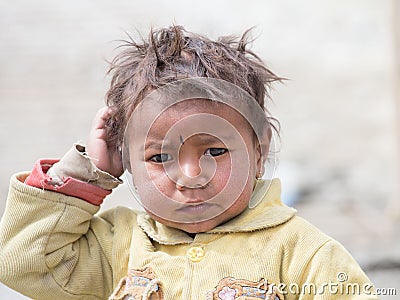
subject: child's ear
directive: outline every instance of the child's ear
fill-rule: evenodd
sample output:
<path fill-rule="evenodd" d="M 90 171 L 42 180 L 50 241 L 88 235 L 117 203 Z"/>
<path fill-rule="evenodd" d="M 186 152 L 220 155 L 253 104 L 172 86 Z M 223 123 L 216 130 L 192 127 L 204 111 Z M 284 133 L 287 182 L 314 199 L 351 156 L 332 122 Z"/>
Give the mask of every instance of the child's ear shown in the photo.
<path fill-rule="evenodd" d="M 270 126 L 268 125 L 267 124 L 262 132 L 261 136 L 257 139 L 256 162 L 257 167 L 256 170 L 257 177 L 262 177 L 265 171 L 264 167 L 269 153 L 270 143 L 272 136 L 272 131 Z"/>

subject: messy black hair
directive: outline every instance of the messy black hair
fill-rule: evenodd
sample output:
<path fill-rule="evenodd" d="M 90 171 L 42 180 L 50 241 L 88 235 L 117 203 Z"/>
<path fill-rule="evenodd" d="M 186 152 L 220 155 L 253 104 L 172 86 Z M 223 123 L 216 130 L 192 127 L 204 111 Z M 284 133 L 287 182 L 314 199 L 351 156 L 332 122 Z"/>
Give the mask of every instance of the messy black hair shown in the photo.
<path fill-rule="evenodd" d="M 151 31 L 147 39 L 142 38 L 139 43 L 131 38 L 122 45 L 123 50 L 112 60 L 108 74 L 112 74 L 111 84 L 106 96 L 106 104 L 113 109 L 114 113 L 108 124 L 107 140 L 110 146 L 118 146 L 122 144 L 124 130 L 132 112 L 137 105 L 149 92 L 163 85 L 182 79 L 193 77 L 205 77 L 225 80 L 241 88 L 251 95 L 265 112 L 272 128 L 279 134 L 279 122 L 270 115 L 265 105 L 265 99 L 269 97 L 271 83 L 284 80 L 268 69 L 259 57 L 247 48 L 250 41 L 250 30 L 245 31 L 241 37 L 225 36 L 213 41 L 206 37 L 186 31 L 182 26 L 175 25 L 170 27 Z"/>

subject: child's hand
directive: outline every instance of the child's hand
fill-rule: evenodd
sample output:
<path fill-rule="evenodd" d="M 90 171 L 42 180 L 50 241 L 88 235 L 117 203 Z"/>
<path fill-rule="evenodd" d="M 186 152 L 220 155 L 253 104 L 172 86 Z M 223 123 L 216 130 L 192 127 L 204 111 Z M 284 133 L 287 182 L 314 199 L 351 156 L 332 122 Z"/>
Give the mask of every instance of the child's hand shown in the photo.
<path fill-rule="evenodd" d="M 98 111 L 93 121 L 92 126 L 87 143 L 86 150 L 87 153 L 92 160 L 96 167 L 103 171 L 107 172 L 112 175 L 116 177 L 120 177 L 123 173 L 123 167 L 122 160 L 120 152 L 116 149 L 110 148 L 106 140 L 106 126 L 107 120 L 111 117 L 112 111 L 109 107 L 104 107 Z"/>

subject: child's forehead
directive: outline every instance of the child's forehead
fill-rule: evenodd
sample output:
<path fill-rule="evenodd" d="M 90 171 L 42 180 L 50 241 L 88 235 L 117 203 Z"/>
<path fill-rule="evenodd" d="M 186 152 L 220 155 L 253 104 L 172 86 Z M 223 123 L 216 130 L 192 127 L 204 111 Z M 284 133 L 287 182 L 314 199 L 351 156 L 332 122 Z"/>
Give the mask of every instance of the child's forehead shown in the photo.
<path fill-rule="evenodd" d="M 252 134 L 261 135 L 266 123 L 265 113 L 257 102 L 248 94 L 231 83 L 220 80 L 215 80 L 199 78 L 188 78 L 156 89 L 145 97 L 134 110 L 127 125 L 124 140 L 134 140 L 136 135 L 145 138 L 149 134 L 166 135 L 170 128 L 177 129 L 188 134 L 192 132 L 203 132 L 206 127 L 212 135 L 216 130 L 220 133 L 222 128 L 228 128 L 227 132 L 236 130 L 242 134 Z"/>
<path fill-rule="evenodd" d="M 175 133 L 179 138 L 179 135 L 191 136 L 197 134 L 209 134 L 215 136 L 224 136 L 228 134 L 234 134 L 245 131 L 252 132 L 250 125 L 240 113 L 228 105 L 220 102 L 204 99 L 190 99 L 190 100 L 179 102 L 169 107 L 156 118 L 150 127 L 147 137 L 163 137 L 167 134 Z"/>
<path fill-rule="evenodd" d="M 204 99 L 190 99 L 173 104 L 159 113 L 154 123 L 163 122 L 167 121 L 172 124 L 185 118 L 190 118 L 202 115 L 205 122 L 207 122 L 207 116 L 209 116 L 210 121 L 216 117 L 225 120 L 230 123 L 234 123 L 238 124 L 246 120 L 243 115 L 234 108 L 227 104 L 220 102 L 212 100 Z"/>

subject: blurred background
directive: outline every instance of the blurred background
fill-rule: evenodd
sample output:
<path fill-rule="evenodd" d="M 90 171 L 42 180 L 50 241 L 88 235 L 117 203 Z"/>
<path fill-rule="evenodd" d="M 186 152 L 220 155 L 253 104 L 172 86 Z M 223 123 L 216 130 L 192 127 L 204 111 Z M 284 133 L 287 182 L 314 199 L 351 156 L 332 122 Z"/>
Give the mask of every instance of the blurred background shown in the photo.
<path fill-rule="evenodd" d="M 4 210 L 10 177 L 13 173 L 30 169 L 38 158 L 61 157 L 75 141 L 86 140 L 92 118 L 97 110 L 104 105 L 104 95 L 108 88 L 107 63 L 116 54 L 117 40 L 126 38 L 125 31 L 138 38 L 139 32 L 146 36 L 150 28 L 168 26 L 174 23 L 184 25 L 186 29 L 214 38 L 230 34 L 239 35 L 249 27 L 256 26 L 252 34 L 256 38 L 252 49 L 279 75 L 289 79 L 283 84 L 276 85 L 272 93 L 274 101 L 269 108 L 282 124 L 282 141 L 278 174 L 282 181 L 285 202 L 297 208 L 298 214 L 341 242 L 357 260 L 378 288 L 397 288 L 397 296 L 382 296 L 382 299 L 400 299 L 400 196 L 399 122 L 400 50 L 400 0 L 268 0 L 238 1 L 234 0 L 170 1 L 138 0 L 134 1 L 42 0 L 32 1 L 24 0 L 10 1 L 0 0 L 0 197 L 0 216 Z M 104 209 L 118 204 L 136 206 L 126 186 L 122 186 L 105 202 Z M 0 284 L 0 299 L 28 299 L 12 291 Z"/>

